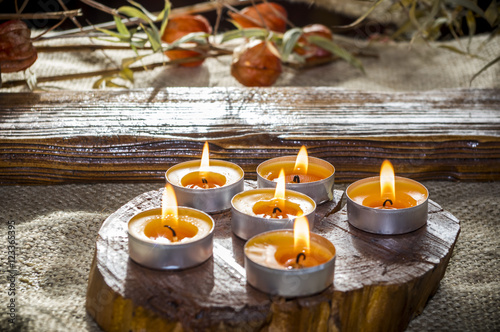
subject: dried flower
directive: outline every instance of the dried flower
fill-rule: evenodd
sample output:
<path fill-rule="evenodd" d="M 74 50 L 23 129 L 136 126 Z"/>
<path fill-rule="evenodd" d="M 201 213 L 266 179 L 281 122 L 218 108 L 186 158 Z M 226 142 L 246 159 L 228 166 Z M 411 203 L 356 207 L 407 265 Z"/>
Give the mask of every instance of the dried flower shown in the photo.
<path fill-rule="evenodd" d="M 333 41 L 333 38 L 331 30 L 325 26 L 320 24 L 313 24 L 303 27 L 303 35 L 299 38 L 297 46 L 294 49 L 295 52 L 302 56 L 306 58 L 306 61 L 312 61 L 320 58 L 331 57 L 332 53 L 314 44 L 308 43 L 307 37 L 312 36 L 320 36 Z"/>
<path fill-rule="evenodd" d="M 231 66 L 231 75 L 237 79 L 242 84 L 246 86 L 270 86 L 274 84 L 282 72 L 282 67 L 280 58 L 276 55 L 277 51 L 271 43 L 267 41 L 258 41 L 256 40 L 245 45 L 240 50 L 236 50 L 233 56 L 233 60 Z"/>
<path fill-rule="evenodd" d="M 234 21 L 243 28 L 253 28 L 257 27 L 268 28 L 269 30 L 284 33 L 286 30 L 286 25 L 287 11 L 281 5 L 274 3 L 262 3 L 257 5 L 246 7 L 239 13 L 234 13 L 230 12 L 229 14 Z"/>
<path fill-rule="evenodd" d="M 31 31 L 24 22 L 17 20 L 11 20 L 0 25 L 0 71 L 3 73 L 9 73 L 23 70 L 31 66 L 37 60 L 37 53 L 30 39 Z"/>
<path fill-rule="evenodd" d="M 167 26 L 162 37 L 163 42 L 172 43 L 188 34 L 195 32 L 200 32 L 211 33 L 212 29 L 207 19 L 200 15 L 183 15 L 170 18 L 169 19 Z M 168 50 L 164 53 L 172 60 L 201 56 L 200 52 L 188 50 Z M 180 64 L 181 66 L 190 67 L 195 67 L 201 65 L 204 60 L 199 60 Z"/>

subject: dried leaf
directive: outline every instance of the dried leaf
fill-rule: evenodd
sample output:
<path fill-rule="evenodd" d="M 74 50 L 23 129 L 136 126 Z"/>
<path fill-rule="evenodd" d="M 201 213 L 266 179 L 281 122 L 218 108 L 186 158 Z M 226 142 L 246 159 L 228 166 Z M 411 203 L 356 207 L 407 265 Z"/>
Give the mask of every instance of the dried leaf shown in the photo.
<path fill-rule="evenodd" d="M 333 41 L 323 37 L 315 35 L 313 35 L 306 38 L 309 42 L 318 46 L 338 56 L 343 59 L 356 68 L 360 70 L 364 73 L 366 73 L 360 60 L 356 58 L 346 50 L 335 43 Z"/>
<path fill-rule="evenodd" d="M 472 41 L 472 39 L 476 31 L 476 21 L 473 12 L 469 10 L 466 14 L 466 20 L 469 32 L 469 37 L 467 49 L 470 50 L 470 46 Z"/>
<path fill-rule="evenodd" d="M 126 26 L 118 16 L 113 16 L 117 29 L 120 35 L 130 37 L 131 35 L 129 31 Z"/>
<path fill-rule="evenodd" d="M 363 21 L 366 17 L 370 15 L 373 10 L 385 0 L 379 0 L 369 8 L 367 12 L 366 12 L 356 20 L 350 24 L 349 25 L 341 26 L 336 26 L 333 28 L 338 29 L 348 29 L 353 27 L 357 25 Z"/>
<path fill-rule="evenodd" d="M 241 38 L 262 38 L 262 39 L 267 37 L 269 33 L 266 29 L 256 28 L 250 28 L 246 29 L 243 29 L 233 30 L 226 32 L 222 35 L 222 38 L 221 43 L 223 43 L 234 39 Z"/>
<path fill-rule="evenodd" d="M 170 44 L 169 45 L 169 49 L 177 47 L 184 43 L 188 43 L 189 42 L 198 44 L 203 45 L 207 44 L 207 37 L 211 35 L 210 34 L 203 32 L 194 32 L 186 35 L 180 38 L 174 42 Z"/>
<path fill-rule="evenodd" d="M 491 26 L 493 26 L 497 20 L 499 16 L 499 11 L 496 0 L 492 0 L 485 12 L 485 18 Z"/>
<path fill-rule="evenodd" d="M 139 3 L 132 0 L 128 0 L 128 2 L 137 7 L 152 21 L 156 21 L 157 19 L 157 17 L 151 13 L 144 7 Z"/>
<path fill-rule="evenodd" d="M 480 56 L 463 51 L 453 46 L 449 45 L 439 45 L 438 48 L 441 48 L 446 49 L 455 53 L 462 55 L 470 56 L 471 57 L 484 60 L 484 58 L 480 57 Z"/>
<path fill-rule="evenodd" d="M 289 30 L 283 35 L 281 56 L 283 61 L 288 61 L 288 59 L 294 48 L 297 42 L 302 35 L 303 33 L 302 29 L 298 28 L 294 28 Z"/>
<path fill-rule="evenodd" d="M 499 56 L 493 60 L 486 65 L 472 77 L 469 83 L 470 84 L 472 84 L 472 81 L 477 77 L 483 72 L 493 65 L 498 62 L 500 62 L 500 56 Z"/>
<path fill-rule="evenodd" d="M 141 23 L 140 25 L 147 35 L 152 48 L 154 52 L 156 52 L 162 49 L 162 47 L 159 35 L 157 29 L 155 32 L 153 29 L 146 27 Z"/>
<path fill-rule="evenodd" d="M 110 30 L 97 27 L 96 28 L 97 30 L 102 32 L 112 37 L 118 38 L 120 42 L 128 42 L 130 38 L 130 36 L 124 35 L 121 34 Z M 113 41 L 111 42 L 115 42 L 117 41 Z M 109 41 L 111 41 L 110 39 Z"/>
<path fill-rule="evenodd" d="M 170 2 L 167 0 L 166 0 L 164 9 L 160 12 L 157 18 L 158 19 L 162 21 L 161 24 L 160 30 L 159 32 L 160 36 L 163 36 L 165 30 L 168 23 L 168 17 L 170 16 L 171 6 Z"/>
<path fill-rule="evenodd" d="M 134 83 L 133 71 L 129 68 L 127 67 L 123 67 L 119 74 L 122 78 L 127 80 L 133 83 Z"/>
<path fill-rule="evenodd" d="M 148 16 L 138 9 L 130 6 L 123 6 L 119 8 L 118 7 L 118 12 L 132 18 L 134 17 L 142 19 L 143 21 L 148 23 L 152 23 Z"/>

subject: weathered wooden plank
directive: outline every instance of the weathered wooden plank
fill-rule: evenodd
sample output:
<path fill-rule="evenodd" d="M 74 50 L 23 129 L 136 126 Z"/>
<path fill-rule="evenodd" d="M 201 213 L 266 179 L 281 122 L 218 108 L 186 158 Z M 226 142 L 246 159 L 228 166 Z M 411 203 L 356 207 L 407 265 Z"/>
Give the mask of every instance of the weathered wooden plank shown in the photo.
<path fill-rule="evenodd" d="M 414 232 L 395 236 L 386 236 L 369 234 L 348 226 L 345 208 L 325 217 L 336 205 L 322 206 L 313 231 L 326 237 L 334 243 L 337 252 L 334 285 L 317 295 L 286 300 L 262 293 L 247 284 L 243 264 L 243 241 L 231 233 L 230 212 L 215 214 L 214 251 L 213 258 L 195 268 L 174 272 L 153 270 L 141 267 L 128 258 L 126 223 L 131 216 L 141 210 L 159 206 L 162 191 L 152 191 L 139 196 L 116 211 L 104 222 L 97 239 L 95 256 L 90 273 L 87 295 L 87 310 L 105 331 L 168 331 L 182 328 L 186 330 L 226 330 L 259 331 L 267 329 L 281 331 L 299 330 L 306 331 L 403 331 L 411 319 L 422 311 L 429 297 L 435 293 L 444 273 L 460 230 L 459 221 L 431 201 L 431 217 L 427 225 Z M 343 192 L 335 191 L 337 201 Z"/>
<path fill-rule="evenodd" d="M 164 171 L 173 164 L 200 156 L 203 141 L 210 140 L 212 158 L 231 160 L 241 165 L 250 179 L 255 179 L 255 166 L 268 158 L 296 153 L 301 144 L 307 145 L 311 155 L 328 160 L 336 167 L 336 180 L 346 182 L 377 173 L 382 159 L 391 158 L 399 175 L 423 179 L 500 180 L 500 90 L 448 90 L 413 93 L 367 93 L 315 87 L 311 88 L 276 88 L 256 89 L 234 88 L 172 88 L 156 90 L 124 91 L 61 92 L 0 94 L 0 184 L 11 184 L 116 181 L 162 181 Z"/>

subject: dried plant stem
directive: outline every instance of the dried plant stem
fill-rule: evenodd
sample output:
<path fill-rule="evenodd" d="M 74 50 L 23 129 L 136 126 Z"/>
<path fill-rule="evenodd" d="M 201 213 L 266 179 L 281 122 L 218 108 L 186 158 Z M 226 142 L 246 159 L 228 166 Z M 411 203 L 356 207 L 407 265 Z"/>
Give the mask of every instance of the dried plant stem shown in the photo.
<path fill-rule="evenodd" d="M 170 17 L 187 14 L 196 14 L 211 11 L 217 9 L 221 3 L 224 5 L 226 4 L 243 5 L 251 3 L 251 0 L 237 1 L 239 0 L 226 0 L 222 2 L 216 1 L 205 2 L 189 6 L 171 9 Z M 88 33 L 97 31 L 97 28 L 106 29 L 113 29 L 117 27 L 114 21 L 113 21 L 103 23 L 85 27 L 81 29 L 73 29 L 60 32 L 47 37 L 44 37 L 43 40 L 71 37 L 88 37 Z M 128 26 L 135 25 L 143 21 L 136 18 L 134 19 L 124 19 L 123 23 Z M 80 0 L 86 3 L 93 0 Z M 159 15 L 156 11 L 153 15 Z M 114 10 L 108 7 L 110 10 Z"/>
<path fill-rule="evenodd" d="M 12 20 L 17 19 L 21 20 L 38 19 L 56 19 L 60 20 L 62 19 L 69 18 L 77 16 L 82 16 L 81 9 L 77 9 L 73 10 L 55 12 L 43 13 L 7 14 L 0 14 L 0 20 Z"/>
<path fill-rule="evenodd" d="M 82 2 L 88 5 L 99 10 L 115 16 L 120 16 L 117 10 L 104 5 L 96 1 L 92 0 L 79 0 Z"/>
<path fill-rule="evenodd" d="M 91 45 L 75 45 L 53 46 L 37 46 L 36 49 L 38 53 L 45 53 L 68 52 L 77 52 L 88 51 L 90 52 L 98 50 L 130 50 L 130 46 L 126 45 L 121 46 L 119 45 L 104 45 L 95 44 Z M 148 50 L 153 49 L 150 47 L 145 47 L 140 50 Z"/>
<path fill-rule="evenodd" d="M 153 63 L 148 65 L 131 67 L 129 69 L 135 72 L 147 71 L 159 67 L 201 60 L 210 57 L 217 57 L 225 55 L 232 54 L 232 51 L 216 48 L 212 48 L 213 52 L 195 57 L 166 61 Z M 54 76 L 44 77 L 38 77 L 36 82 L 40 83 L 69 80 L 100 76 L 109 76 L 118 74 L 122 69 L 109 69 L 107 70 L 101 70 L 97 71 Z M 25 85 L 27 80 L 23 79 L 24 80 L 16 80 L 4 82 L 3 81 L 2 88 L 7 88 Z"/>

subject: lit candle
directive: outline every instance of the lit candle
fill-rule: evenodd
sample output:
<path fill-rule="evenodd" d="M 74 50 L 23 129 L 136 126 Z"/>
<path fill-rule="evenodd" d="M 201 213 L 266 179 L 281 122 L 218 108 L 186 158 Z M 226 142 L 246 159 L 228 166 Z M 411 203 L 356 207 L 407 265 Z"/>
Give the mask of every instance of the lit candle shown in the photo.
<path fill-rule="evenodd" d="M 350 224 L 356 227 L 369 232 L 383 234 L 400 234 L 409 232 L 424 226 L 427 220 L 428 206 L 428 191 L 424 186 L 416 181 L 406 178 L 395 176 L 394 168 L 390 162 L 386 160 L 382 165 L 379 177 L 373 177 L 357 181 L 349 186 L 346 191 L 348 219 Z"/>
<path fill-rule="evenodd" d="M 261 163 L 257 168 L 257 180 L 258 186 L 268 188 L 273 186 L 278 177 L 280 169 L 284 169 L 285 174 L 286 188 L 304 193 L 314 199 L 317 204 L 333 199 L 334 174 L 335 170 L 331 164 L 321 159 L 308 156 L 306 148 L 303 145 L 297 156 L 289 156 L 274 158 Z"/>
<path fill-rule="evenodd" d="M 248 283 L 254 287 L 267 293 L 288 297 L 303 296 L 314 294 L 322 291 L 333 283 L 335 259 L 335 248 L 332 243 L 322 236 L 309 232 L 309 225 L 306 217 L 297 217 L 295 221 L 294 230 L 276 230 L 256 235 L 247 242 L 244 247 L 246 273 Z"/>
<path fill-rule="evenodd" d="M 239 238 L 248 239 L 257 234 L 271 230 L 280 229 L 291 229 L 293 226 L 293 219 L 297 216 L 303 215 L 308 217 L 311 229 L 314 225 L 316 203 L 308 196 L 298 192 L 285 189 L 284 172 L 280 176 L 275 189 L 269 188 L 263 188 L 250 190 L 242 192 L 234 196 L 231 202 L 232 208 L 232 216 L 231 218 L 232 230 Z"/>
<path fill-rule="evenodd" d="M 173 186 L 180 205 L 192 207 L 208 212 L 217 212 L 229 209 L 231 198 L 237 193 L 243 191 L 244 187 L 244 171 L 237 165 L 230 162 L 219 160 L 209 160 L 209 154 L 208 141 L 204 146 L 201 160 L 194 160 L 185 162 L 175 165 L 167 170 L 166 175 L 166 181 Z"/>
<path fill-rule="evenodd" d="M 144 266 L 159 269 L 182 269 L 200 264 L 209 258 L 212 254 L 212 247 L 214 224 L 213 219 L 204 212 L 190 208 L 177 206 L 175 194 L 171 186 L 167 184 L 162 199 L 162 207 L 141 212 L 132 217 L 128 223 L 129 254 L 131 259 Z"/>

